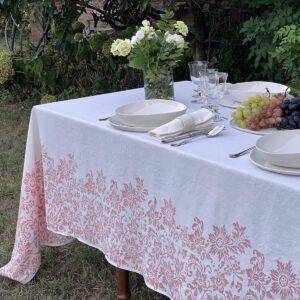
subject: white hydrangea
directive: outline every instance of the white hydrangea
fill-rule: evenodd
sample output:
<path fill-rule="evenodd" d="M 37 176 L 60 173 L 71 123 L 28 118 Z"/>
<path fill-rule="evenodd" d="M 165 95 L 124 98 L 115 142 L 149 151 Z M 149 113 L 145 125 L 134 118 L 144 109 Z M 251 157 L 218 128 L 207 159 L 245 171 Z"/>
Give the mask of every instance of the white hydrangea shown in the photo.
<path fill-rule="evenodd" d="M 148 40 L 152 39 L 155 35 L 156 36 L 155 32 L 150 32 L 147 37 Z"/>
<path fill-rule="evenodd" d="M 111 47 L 111 53 L 115 56 L 126 56 L 130 53 L 131 47 L 131 43 L 129 39 L 122 40 L 118 39 L 114 41 Z"/>
<path fill-rule="evenodd" d="M 166 37 L 166 42 L 169 43 L 174 43 L 178 46 L 177 47 L 182 49 L 184 46 L 184 39 L 181 35 L 175 34 L 171 35 L 173 34 L 168 34 Z"/>
<path fill-rule="evenodd" d="M 146 26 L 139 28 L 147 35 L 155 31 L 153 27 L 149 26 Z"/>
<path fill-rule="evenodd" d="M 177 21 L 175 25 L 175 29 L 176 27 L 181 35 L 182 34 L 184 36 L 186 36 L 188 33 L 188 28 L 185 24 L 185 23 L 181 21 Z"/>
<path fill-rule="evenodd" d="M 144 27 L 149 26 L 150 26 L 150 22 L 148 20 L 144 20 L 143 19 L 142 24 Z"/>
<path fill-rule="evenodd" d="M 145 32 L 142 30 L 138 30 L 136 33 L 136 35 L 132 37 L 131 41 L 131 45 L 134 45 L 140 42 L 145 36 Z"/>
<path fill-rule="evenodd" d="M 136 33 L 136 35 L 135 35 L 138 41 L 142 40 L 144 38 L 145 34 L 146 33 L 142 30 L 138 30 Z"/>
<path fill-rule="evenodd" d="M 131 39 L 131 44 L 132 46 L 136 44 L 138 41 L 136 36 L 133 36 Z"/>

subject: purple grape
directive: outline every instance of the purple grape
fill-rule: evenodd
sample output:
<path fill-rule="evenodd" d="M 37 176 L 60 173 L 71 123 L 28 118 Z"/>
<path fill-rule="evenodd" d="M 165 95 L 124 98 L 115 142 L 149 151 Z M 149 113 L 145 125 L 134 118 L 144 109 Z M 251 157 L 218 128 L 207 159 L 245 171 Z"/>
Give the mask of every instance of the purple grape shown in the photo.
<path fill-rule="evenodd" d="M 297 104 L 300 103 L 300 98 L 294 98 L 289 101 L 293 104 Z"/>

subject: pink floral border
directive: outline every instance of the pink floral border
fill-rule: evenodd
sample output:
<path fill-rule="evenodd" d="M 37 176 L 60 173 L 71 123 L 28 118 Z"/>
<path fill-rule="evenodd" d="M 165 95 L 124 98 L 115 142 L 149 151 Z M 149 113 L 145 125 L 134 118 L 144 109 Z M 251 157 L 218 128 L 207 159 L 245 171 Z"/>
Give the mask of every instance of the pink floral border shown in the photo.
<path fill-rule="evenodd" d="M 108 183 L 102 171 L 88 172 L 84 178 L 79 178 L 77 172 L 78 166 L 73 155 L 69 154 L 67 158 L 61 159 L 57 167 L 53 158 L 44 153 L 42 160 L 36 162 L 35 171 L 26 173 L 23 183 L 15 246 L 11 262 L 0 270 L 0 274 L 22 282 L 27 282 L 35 275 L 40 263 L 40 244 L 55 245 L 67 243 L 72 239 L 47 231 L 46 224 L 50 230 L 78 238 L 102 250 L 110 261 L 119 266 L 133 270 L 143 275 L 148 285 L 174 299 L 205 299 L 210 300 L 227 299 L 232 300 L 285 299 L 300 300 L 300 270 L 296 273 L 290 261 L 282 262 L 277 259 L 277 265 L 270 270 L 265 270 L 265 256 L 260 252 L 252 248 L 250 240 L 246 235 L 246 228 L 235 222 L 230 232 L 226 226 L 213 226 L 211 233 L 204 235 L 204 222 L 196 216 L 191 228 L 179 225 L 175 220 L 176 209 L 170 200 L 164 200 L 162 206 L 158 207 L 156 198 L 150 197 L 142 179 L 136 178 L 136 183 L 125 183 L 121 189 L 113 179 Z"/>

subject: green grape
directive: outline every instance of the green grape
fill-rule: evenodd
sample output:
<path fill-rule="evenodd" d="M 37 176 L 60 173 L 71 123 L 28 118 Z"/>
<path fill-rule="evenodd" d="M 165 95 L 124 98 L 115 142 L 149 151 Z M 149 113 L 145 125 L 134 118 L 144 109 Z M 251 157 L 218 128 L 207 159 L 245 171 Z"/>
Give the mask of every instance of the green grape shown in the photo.
<path fill-rule="evenodd" d="M 241 110 L 237 110 L 236 113 L 236 119 L 241 119 L 243 116 L 243 114 Z"/>
<path fill-rule="evenodd" d="M 243 111 L 243 114 L 244 118 L 248 118 L 251 114 L 251 110 L 249 108 L 245 108 Z"/>
<path fill-rule="evenodd" d="M 248 122 L 244 120 L 245 121 L 241 121 L 240 124 L 239 128 L 240 127 L 245 129 L 246 127 L 247 129 L 248 123 Z"/>

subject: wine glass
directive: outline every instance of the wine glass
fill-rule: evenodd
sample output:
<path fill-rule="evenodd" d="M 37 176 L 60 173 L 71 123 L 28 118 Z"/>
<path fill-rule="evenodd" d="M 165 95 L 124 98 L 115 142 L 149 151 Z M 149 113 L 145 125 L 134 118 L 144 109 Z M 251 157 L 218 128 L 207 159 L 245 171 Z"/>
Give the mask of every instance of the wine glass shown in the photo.
<path fill-rule="evenodd" d="M 193 100 L 192 102 L 196 102 L 201 103 L 203 102 L 201 95 L 201 85 L 202 83 L 200 79 L 200 71 L 205 70 L 207 69 L 208 63 L 207 61 L 193 61 L 188 63 L 190 71 L 190 77 L 192 81 L 197 87 L 197 94 L 192 96 L 195 98 L 197 98 L 197 100 Z"/>

